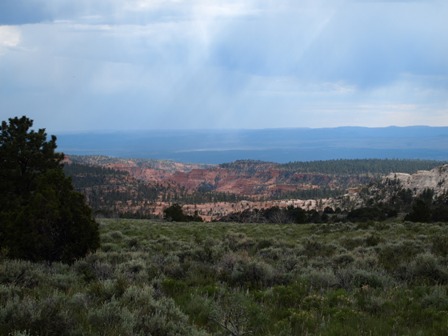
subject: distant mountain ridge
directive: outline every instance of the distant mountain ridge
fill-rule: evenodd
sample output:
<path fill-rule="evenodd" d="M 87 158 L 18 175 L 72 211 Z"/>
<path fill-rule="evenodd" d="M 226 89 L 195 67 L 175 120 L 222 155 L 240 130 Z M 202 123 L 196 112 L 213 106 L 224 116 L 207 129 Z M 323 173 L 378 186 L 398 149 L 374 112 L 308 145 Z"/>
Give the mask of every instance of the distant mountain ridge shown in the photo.
<path fill-rule="evenodd" d="M 186 163 L 217 164 L 245 159 L 282 163 L 294 161 L 313 161 L 318 160 L 384 158 L 398 159 L 448 160 L 448 127 L 411 126 L 413 127 L 391 127 L 377 128 L 355 127 L 322 128 L 318 129 L 300 128 L 248 130 L 167 130 L 129 131 L 58 134 L 59 150 L 67 154 L 76 155 L 104 155 L 118 157 L 171 160 Z"/>

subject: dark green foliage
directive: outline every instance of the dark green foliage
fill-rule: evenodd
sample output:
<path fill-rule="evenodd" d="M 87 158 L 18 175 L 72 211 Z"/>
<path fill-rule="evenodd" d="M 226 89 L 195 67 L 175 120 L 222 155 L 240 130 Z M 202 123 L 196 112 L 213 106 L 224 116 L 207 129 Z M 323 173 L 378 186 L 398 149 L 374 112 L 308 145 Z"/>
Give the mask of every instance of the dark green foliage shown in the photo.
<path fill-rule="evenodd" d="M 405 218 L 405 220 L 416 222 L 429 222 L 431 219 L 431 211 L 430 206 L 420 199 L 416 199 L 418 200 L 415 200 L 413 205 L 412 210 Z"/>
<path fill-rule="evenodd" d="M 373 206 L 371 207 L 364 207 L 352 210 L 347 215 L 347 220 L 353 222 L 363 222 L 375 220 L 376 221 L 383 221 L 387 219 L 395 217 L 397 213 L 394 209 L 383 206 Z"/>
<path fill-rule="evenodd" d="M 164 210 L 164 218 L 169 221 L 180 221 L 178 222 L 186 221 L 186 216 L 183 212 L 182 207 L 178 204 L 173 204 L 173 205 L 169 207 Z"/>
<path fill-rule="evenodd" d="M 385 175 L 394 172 L 414 173 L 419 170 L 429 170 L 440 165 L 441 161 L 427 160 L 409 160 L 387 159 L 354 159 L 352 160 L 343 159 L 339 160 L 314 161 L 306 162 L 293 162 L 280 165 L 285 169 L 301 172 L 318 172 L 330 174 L 378 174 Z"/>
<path fill-rule="evenodd" d="M 376 206 L 365 207 L 352 210 L 351 212 L 342 214 L 340 210 L 337 212 L 328 207 L 323 211 L 307 210 L 297 207 L 289 206 L 286 208 L 280 208 L 277 206 L 265 209 L 247 209 L 241 212 L 230 214 L 222 217 L 217 221 L 224 222 L 257 223 L 294 223 L 298 224 L 313 223 L 319 223 L 332 222 L 346 220 L 354 222 L 379 221 L 384 221 L 397 216 L 395 209 L 381 205 Z"/>
<path fill-rule="evenodd" d="M 448 221 L 448 203 L 446 200 L 446 194 L 440 196 L 436 199 L 434 199 L 434 191 L 431 189 L 425 189 L 419 196 L 415 198 L 413 203 L 411 212 L 405 217 L 405 220 L 416 222 L 427 222 Z"/>
<path fill-rule="evenodd" d="M 413 198 L 411 189 L 404 189 L 400 188 L 395 198 L 392 198 L 391 202 L 395 208 L 396 209 L 402 209 L 406 211 L 410 208 L 409 207 L 412 203 Z"/>
<path fill-rule="evenodd" d="M 431 211 L 431 215 L 432 221 L 437 222 L 448 222 L 448 205 L 434 205 Z"/>
<path fill-rule="evenodd" d="M 301 224 L 314 221 L 312 219 L 314 212 L 304 210 L 300 208 L 291 206 L 287 208 L 280 208 L 277 206 L 276 206 L 265 209 L 247 209 L 241 212 L 233 213 L 222 217 L 217 221 L 224 222 L 256 223 L 296 223 Z"/>
<path fill-rule="evenodd" d="M 66 175 L 71 177 L 74 185 L 77 189 L 81 189 L 94 186 L 95 185 L 102 185 L 108 182 L 108 177 L 117 178 L 129 176 L 129 173 L 115 169 L 89 165 L 72 162 L 72 163 L 64 165 L 64 171 Z"/>
<path fill-rule="evenodd" d="M 153 218 L 145 206 L 148 202 L 153 202 L 157 200 L 160 193 L 167 189 L 159 185 L 150 185 L 140 180 L 133 178 L 129 173 L 115 169 L 78 163 L 79 157 L 74 157 L 75 161 L 65 165 L 64 170 L 65 174 L 71 177 L 73 185 L 77 191 L 82 192 L 86 197 L 89 205 L 96 215 L 108 217 L 118 216 L 128 218 Z M 127 201 L 132 201 L 132 205 L 140 205 L 139 211 L 126 211 L 119 208 L 117 210 L 117 205 L 127 205 Z"/>
<path fill-rule="evenodd" d="M 213 191 L 213 190 L 217 188 L 212 184 L 210 183 L 204 182 L 200 184 L 197 190 L 200 193 L 205 193 Z"/>
<path fill-rule="evenodd" d="M 85 203 L 82 195 L 74 191 L 70 179 L 64 176 L 61 163 L 64 154 L 56 153 L 56 139 L 53 135 L 48 142 L 45 130 L 41 129 L 36 132 L 30 129 L 33 123 L 27 117 L 9 119 L 9 124 L 2 121 L 0 144 L 0 241 L 3 252 L 9 257 L 37 261 L 42 260 L 72 262 L 77 258 L 85 256 L 88 252 L 93 251 L 99 246 L 99 238 L 98 227 L 91 215 L 91 210 Z"/>
<path fill-rule="evenodd" d="M 432 248 L 431 250 L 434 254 L 446 257 L 448 256 L 448 235 L 438 235 L 434 237 L 433 236 L 432 244 Z"/>
<path fill-rule="evenodd" d="M 169 207 L 164 210 L 164 219 L 168 221 L 183 222 L 192 222 L 190 221 L 198 222 L 202 222 L 202 218 L 196 214 L 193 216 L 188 215 L 184 214 L 183 209 L 182 211 L 182 206 L 176 203 Z"/>
<path fill-rule="evenodd" d="M 295 209 L 293 206 L 289 206 L 286 210 L 286 215 L 287 213 L 288 218 L 292 219 L 294 223 L 302 224 L 307 222 L 307 218 L 306 211 L 302 209 L 297 207 Z"/>

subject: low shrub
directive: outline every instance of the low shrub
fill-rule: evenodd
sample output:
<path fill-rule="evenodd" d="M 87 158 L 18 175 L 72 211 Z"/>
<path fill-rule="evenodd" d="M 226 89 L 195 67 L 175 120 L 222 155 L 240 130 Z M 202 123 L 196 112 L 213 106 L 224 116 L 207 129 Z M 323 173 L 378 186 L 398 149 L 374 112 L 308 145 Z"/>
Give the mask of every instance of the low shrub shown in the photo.
<path fill-rule="evenodd" d="M 69 335 L 75 326 L 75 322 L 69 314 L 66 314 L 65 308 L 66 298 L 61 294 L 56 292 L 48 296 L 40 299 L 26 298 L 15 300 L 7 300 L 0 309 L 0 334 L 8 335 L 16 331 L 25 331 L 32 335 Z"/>
<path fill-rule="evenodd" d="M 337 277 L 332 269 L 322 269 L 308 268 L 302 270 L 302 278 L 308 283 L 310 287 L 316 290 L 326 290 L 330 288 L 334 288 L 338 286 L 339 282 Z"/>
<path fill-rule="evenodd" d="M 351 290 L 357 288 L 369 287 L 372 288 L 381 288 L 385 287 L 390 286 L 394 283 L 392 279 L 386 274 L 373 270 L 367 270 L 359 269 L 352 267 L 347 268 L 339 269 L 334 272 L 338 281 L 338 286 L 347 290 Z"/>
<path fill-rule="evenodd" d="M 423 248 L 417 243 L 414 241 L 405 240 L 407 241 L 401 241 L 397 244 L 382 244 L 379 246 L 378 259 L 380 265 L 389 272 L 393 272 L 397 269 L 400 264 L 404 263 L 408 263 L 419 253 L 423 252 Z"/>
<path fill-rule="evenodd" d="M 447 257 L 448 255 L 448 233 L 444 233 L 446 234 L 441 233 L 441 234 L 433 236 L 432 241 L 431 252 L 438 256 Z"/>
<path fill-rule="evenodd" d="M 303 243 L 303 249 L 304 247 L 303 253 L 308 257 L 328 257 L 332 255 L 336 252 L 337 247 L 333 245 L 329 244 L 326 244 L 321 242 L 314 237 L 310 238 L 312 239 L 306 239 Z"/>
<path fill-rule="evenodd" d="M 412 280 L 428 284 L 448 284 L 448 272 L 446 267 L 441 266 L 438 260 L 435 256 L 430 253 L 424 253 L 416 256 L 415 260 L 410 264 L 409 269 L 409 276 Z"/>
<path fill-rule="evenodd" d="M 274 276 L 274 271 L 273 267 L 266 263 L 262 261 L 248 260 L 240 260 L 234 264 L 231 273 L 227 275 L 228 282 L 235 286 L 240 286 L 250 288 L 257 288 L 264 287 L 272 285 L 273 280 Z"/>
<path fill-rule="evenodd" d="M 12 260 L 4 259 L 0 264 L 0 284 L 11 284 L 31 289 L 37 287 L 42 282 L 45 277 L 45 265 L 38 263 L 33 263 L 29 261 L 19 260 Z"/>
<path fill-rule="evenodd" d="M 327 335 L 398 334 L 445 335 L 448 315 L 448 277 L 445 240 L 446 223 L 388 223 L 388 230 L 376 230 L 377 223 L 365 223 L 365 229 L 351 223 L 328 224 L 298 225 L 273 225 L 153 223 L 144 221 L 108 220 L 101 228 L 115 250 L 96 252 L 69 265 L 58 263 L 49 264 L 0 259 L 0 335 L 48 335 L 52 334 L 89 335 L 228 335 L 234 332 L 228 321 L 240 325 L 244 331 L 254 335 L 281 335 L 308 334 Z M 128 243 L 133 238 L 139 242 L 131 247 Z"/>
<path fill-rule="evenodd" d="M 340 254 L 332 258 L 335 267 L 345 267 L 348 265 L 352 264 L 355 260 L 354 256 L 350 254 L 346 253 L 344 254 Z"/>

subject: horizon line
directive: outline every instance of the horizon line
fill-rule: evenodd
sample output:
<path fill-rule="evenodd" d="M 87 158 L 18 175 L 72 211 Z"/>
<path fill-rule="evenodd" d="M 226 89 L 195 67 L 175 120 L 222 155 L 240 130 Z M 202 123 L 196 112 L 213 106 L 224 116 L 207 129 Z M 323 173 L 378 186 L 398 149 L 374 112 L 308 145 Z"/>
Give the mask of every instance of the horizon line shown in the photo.
<path fill-rule="evenodd" d="M 258 131 L 281 130 L 322 130 L 347 129 L 351 128 L 352 129 L 383 129 L 398 128 L 402 129 L 407 128 L 448 128 L 448 125 L 441 126 L 421 125 L 415 125 L 399 126 L 395 125 L 383 126 L 361 126 L 347 125 L 345 126 L 323 127 L 277 127 L 255 128 L 165 128 L 158 128 L 124 129 L 104 129 L 82 130 L 72 130 L 50 131 L 59 134 L 75 134 L 98 133 L 103 134 L 137 132 L 164 132 L 168 131 L 187 132 L 206 132 L 215 131 L 219 132 Z M 48 129 L 46 129 L 47 133 Z"/>

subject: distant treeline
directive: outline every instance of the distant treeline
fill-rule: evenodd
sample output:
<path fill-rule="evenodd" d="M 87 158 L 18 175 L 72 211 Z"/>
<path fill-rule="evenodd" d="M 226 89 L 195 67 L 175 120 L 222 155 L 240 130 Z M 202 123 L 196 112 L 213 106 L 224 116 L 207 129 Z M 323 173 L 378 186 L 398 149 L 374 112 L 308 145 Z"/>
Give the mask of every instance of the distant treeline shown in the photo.
<path fill-rule="evenodd" d="M 270 223 L 279 224 L 294 223 L 298 224 L 317 223 L 354 222 L 378 221 L 382 221 L 396 217 L 398 213 L 391 207 L 380 205 L 351 210 L 353 211 L 341 210 L 340 208 L 334 209 L 327 207 L 323 211 L 307 210 L 291 206 L 284 208 L 280 208 L 276 206 L 265 209 L 247 209 L 241 212 L 232 213 L 216 220 L 216 222 L 258 223 Z"/>
<path fill-rule="evenodd" d="M 409 174 L 417 172 L 419 170 L 429 170 L 434 168 L 443 164 L 444 162 L 432 160 L 418 160 L 396 159 L 352 159 L 350 160 L 343 159 L 339 160 L 314 161 L 306 162 L 292 162 L 279 165 L 282 169 L 298 172 L 332 174 L 379 174 L 384 175 L 394 172 L 409 173 Z"/>
<path fill-rule="evenodd" d="M 109 183 L 110 178 L 122 178 L 129 175 L 129 173 L 124 171 L 120 171 L 115 169 L 98 166 L 89 165 L 74 163 L 64 165 L 64 171 L 66 175 L 71 177 L 74 184 L 77 189 L 85 188 L 86 187 L 90 187 L 93 185 L 101 185 Z"/>

